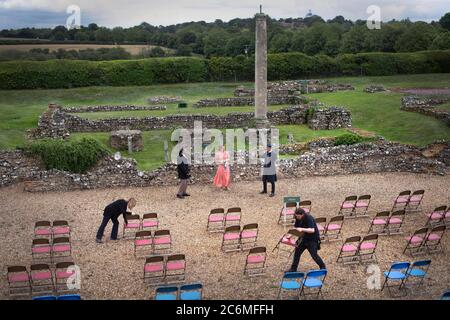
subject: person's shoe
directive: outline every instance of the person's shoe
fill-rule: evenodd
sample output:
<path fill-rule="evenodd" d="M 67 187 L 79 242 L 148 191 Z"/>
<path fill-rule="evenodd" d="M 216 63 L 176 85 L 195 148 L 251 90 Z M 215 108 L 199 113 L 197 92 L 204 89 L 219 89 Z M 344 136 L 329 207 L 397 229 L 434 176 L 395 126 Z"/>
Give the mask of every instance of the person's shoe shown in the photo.
<path fill-rule="evenodd" d="M 96 237 L 96 242 L 100 244 L 103 244 L 103 241 L 101 239 L 97 239 Z"/>
<path fill-rule="evenodd" d="M 184 195 L 183 193 L 183 197 L 190 197 L 190 194 L 185 193 Z"/>
<path fill-rule="evenodd" d="M 268 196 L 270 197 L 274 197 L 275 195 L 276 194 L 272 193 Z"/>
<path fill-rule="evenodd" d="M 182 199 L 184 199 L 184 196 L 180 195 L 177 195 L 177 198 Z"/>
<path fill-rule="evenodd" d="M 261 194 L 267 194 L 267 192 L 263 191 L 261 192 L 259 193 Z"/>

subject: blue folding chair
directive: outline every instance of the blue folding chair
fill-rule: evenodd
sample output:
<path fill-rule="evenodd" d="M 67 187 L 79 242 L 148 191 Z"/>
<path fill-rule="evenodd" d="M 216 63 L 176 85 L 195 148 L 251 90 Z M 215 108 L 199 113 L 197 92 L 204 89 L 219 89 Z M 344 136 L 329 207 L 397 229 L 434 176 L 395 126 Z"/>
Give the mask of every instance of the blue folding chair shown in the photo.
<path fill-rule="evenodd" d="M 39 301 L 55 301 L 57 300 L 56 296 L 40 296 L 38 297 L 33 297 L 32 300 Z"/>
<path fill-rule="evenodd" d="M 203 285 L 201 284 L 193 284 L 189 285 L 184 285 L 180 287 L 180 300 L 202 300 L 202 295 Z"/>
<path fill-rule="evenodd" d="M 382 287 L 382 292 L 386 286 L 388 290 L 390 295 L 392 296 L 391 287 L 397 287 L 397 285 L 390 286 L 389 283 L 391 281 L 396 283 L 400 282 L 400 285 L 398 285 L 398 290 L 400 291 L 403 287 L 405 281 L 411 264 L 408 262 L 402 262 L 398 263 L 393 263 L 390 268 L 389 272 L 384 272 L 385 280 Z"/>
<path fill-rule="evenodd" d="M 442 295 L 440 300 L 450 301 L 450 290 L 447 291 Z"/>
<path fill-rule="evenodd" d="M 424 280 L 427 275 L 431 262 L 431 260 L 423 260 L 421 261 L 417 261 L 412 263 L 412 264 L 407 272 L 407 277 L 405 281 L 405 285 L 410 282 L 409 279 L 418 279 L 419 281 L 420 282 L 415 282 L 412 284 L 418 285 L 422 285 Z"/>
<path fill-rule="evenodd" d="M 297 294 L 297 298 L 299 296 L 299 292 L 302 285 L 303 279 L 305 278 L 305 274 L 301 272 L 286 272 L 283 276 L 283 277 L 281 281 L 278 295 L 278 299 L 281 299 L 282 293 L 284 291 L 289 292 L 293 292 L 294 290 Z"/>
<path fill-rule="evenodd" d="M 324 270 L 315 270 L 309 271 L 306 275 L 306 277 L 303 282 L 302 288 L 300 294 L 300 296 L 312 295 L 316 294 L 317 299 L 320 295 L 323 299 L 322 290 L 322 288 L 326 277 L 327 275 L 327 270 L 323 269 Z M 310 290 L 316 290 L 316 293 L 306 293 L 305 289 Z"/>
<path fill-rule="evenodd" d="M 177 300 L 178 296 L 178 287 L 161 287 L 156 289 L 156 293 L 155 300 Z"/>
<path fill-rule="evenodd" d="M 58 297 L 57 300 L 64 301 L 77 301 L 82 300 L 80 295 L 76 294 L 70 294 L 68 295 L 63 295 Z"/>

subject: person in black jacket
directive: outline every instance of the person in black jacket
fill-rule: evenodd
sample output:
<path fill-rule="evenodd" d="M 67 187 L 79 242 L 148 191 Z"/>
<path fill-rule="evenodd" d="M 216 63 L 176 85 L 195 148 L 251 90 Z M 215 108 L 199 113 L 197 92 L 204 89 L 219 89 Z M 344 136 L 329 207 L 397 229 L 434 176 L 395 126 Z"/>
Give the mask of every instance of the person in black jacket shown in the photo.
<path fill-rule="evenodd" d="M 277 158 L 276 153 L 272 151 L 272 147 L 269 143 L 266 152 L 263 157 L 264 161 L 262 176 L 263 186 L 263 191 L 259 194 L 267 194 L 267 183 L 271 183 L 271 190 L 270 197 L 275 197 L 275 184 L 277 180 L 276 169 L 276 164 Z"/>
<path fill-rule="evenodd" d="M 132 213 L 127 211 L 127 209 L 132 210 L 136 205 L 136 201 L 133 197 L 127 201 L 123 199 L 118 200 L 112 203 L 105 207 L 102 222 L 99 228 L 97 233 L 96 240 L 98 243 L 102 243 L 103 234 L 106 227 L 110 219 L 113 224 L 111 235 L 111 240 L 117 240 L 119 224 L 118 217 L 123 214 L 123 218 L 126 226 L 128 223 L 126 216 Z"/>
<path fill-rule="evenodd" d="M 187 193 L 186 193 L 190 177 L 191 177 L 187 158 L 184 154 L 182 148 L 179 153 L 179 155 L 177 159 L 177 168 L 178 176 L 180 180 L 181 181 L 179 190 L 177 194 L 177 198 L 184 199 L 184 197 L 191 196 Z"/>
<path fill-rule="evenodd" d="M 295 213 L 295 228 L 299 231 L 304 233 L 304 236 L 300 239 L 294 254 L 293 262 L 291 268 L 288 272 L 296 272 L 299 264 L 300 258 L 302 254 L 305 250 L 308 250 L 313 260 L 314 260 L 321 270 L 326 269 L 324 262 L 318 254 L 318 250 L 320 250 L 320 234 L 316 223 L 314 218 L 310 214 L 306 213 L 302 208 L 298 208 Z"/>

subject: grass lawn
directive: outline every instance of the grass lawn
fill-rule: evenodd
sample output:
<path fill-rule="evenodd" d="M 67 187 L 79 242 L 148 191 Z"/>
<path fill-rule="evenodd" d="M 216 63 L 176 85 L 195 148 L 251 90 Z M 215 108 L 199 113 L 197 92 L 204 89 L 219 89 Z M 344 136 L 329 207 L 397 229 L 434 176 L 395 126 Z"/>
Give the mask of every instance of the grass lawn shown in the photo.
<path fill-rule="evenodd" d="M 251 87 L 252 83 L 195 83 L 189 84 L 162 85 L 143 87 L 98 87 L 46 90 L 0 91 L 0 149 L 12 149 L 25 143 L 25 131 L 36 126 L 40 114 L 47 109 L 47 105 L 52 102 L 65 106 L 112 105 L 130 104 L 139 105 L 146 105 L 146 98 L 163 95 L 180 96 L 190 104 L 204 98 L 231 97 L 236 86 L 241 85 Z M 410 75 L 378 77 L 331 78 L 331 82 L 351 83 L 357 90 L 334 93 L 313 94 L 308 96 L 327 104 L 347 107 L 352 113 L 355 128 L 373 132 L 393 141 L 423 145 L 442 139 L 450 139 L 450 128 L 439 120 L 423 115 L 401 111 L 400 107 L 402 94 L 393 92 L 369 94 L 362 92 L 365 86 L 373 84 L 381 84 L 389 88 L 421 88 L 448 87 L 450 83 L 450 74 L 426 74 L 424 75 Z M 178 109 L 176 105 L 170 104 L 167 111 L 147 111 L 92 113 L 80 114 L 91 119 L 110 117 L 136 117 L 149 115 L 160 116 L 181 113 L 202 114 L 206 113 L 221 115 L 234 112 L 253 112 L 253 107 L 197 108 Z M 164 159 L 163 141 L 171 137 L 169 129 L 144 133 L 145 150 L 134 155 L 142 169 L 156 168 Z M 288 133 L 292 133 L 296 141 L 303 142 L 319 137 L 341 135 L 345 130 L 314 131 L 304 126 L 279 126 L 281 143 L 286 143 Z M 85 136 L 93 136 L 106 144 L 108 137 L 107 133 L 90 134 L 74 134 L 73 139 Z M 269 110 L 276 110 L 284 106 L 270 106 Z M 446 104 L 440 107 L 449 110 L 450 105 Z"/>

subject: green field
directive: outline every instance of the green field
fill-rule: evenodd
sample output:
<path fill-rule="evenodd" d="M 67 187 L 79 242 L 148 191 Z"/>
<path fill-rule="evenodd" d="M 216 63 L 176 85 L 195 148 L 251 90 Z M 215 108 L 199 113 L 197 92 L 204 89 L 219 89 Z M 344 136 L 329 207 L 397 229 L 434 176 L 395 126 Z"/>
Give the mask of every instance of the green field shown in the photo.
<path fill-rule="evenodd" d="M 112 105 L 128 104 L 146 105 L 146 98 L 163 95 L 180 96 L 190 104 L 204 98 L 231 97 L 237 85 L 243 85 L 250 87 L 252 83 L 195 83 L 189 84 L 163 85 L 144 87 L 95 87 L 71 89 L 41 90 L 0 91 L 0 149 L 12 149 L 25 144 L 25 131 L 36 126 L 40 114 L 47 109 L 47 105 L 52 102 L 65 106 Z M 440 139 L 450 139 L 450 128 L 442 122 L 431 117 L 399 110 L 403 94 L 391 92 L 368 94 L 362 91 L 366 85 L 381 84 L 389 88 L 429 88 L 450 86 L 450 74 L 427 74 L 380 77 L 338 78 L 330 80 L 341 83 L 351 83 L 357 90 L 333 93 L 312 94 L 308 96 L 330 105 L 344 106 L 352 112 L 354 127 L 380 135 L 392 141 L 421 145 L 425 145 Z M 78 114 L 91 119 L 127 116 L 127 117 L 158 116 L 181 113 L 189 113 L 193 114 L 204 113 L 222 115 L 233 112 L 250 112 L 254 109 L 250 107 L 179 109 L 174 105 L 168 105 L 168 111 L 147 111 L 92 113 Z M 170 137 L 169 130 L 145 132 L 144 136 L 145 150 L 134 155 L 142 169 L 152 169 L 163 163 L 163 141 Z M 287 134 L 292 132 L 297 141 L 302 142 L 325 136 L 338 136 L 346 130 L 314 131 L 304 126 L 279 126 L 281 142 L 285 144 Z M 93 136 L 106 144 L 108 134 L 104 133 L 90 134 L 73 134 L 73 140 L 85 136 Z M 276 110 L 284 106 L 270 106 L 269 110 Z M 446 104 L 439 107 L 449 109 L 450 105 Z"/>

